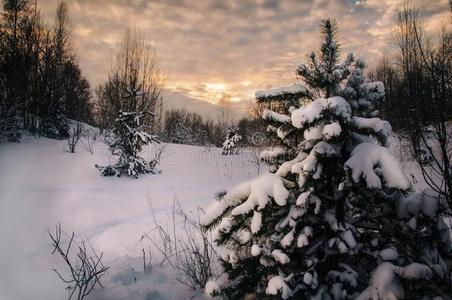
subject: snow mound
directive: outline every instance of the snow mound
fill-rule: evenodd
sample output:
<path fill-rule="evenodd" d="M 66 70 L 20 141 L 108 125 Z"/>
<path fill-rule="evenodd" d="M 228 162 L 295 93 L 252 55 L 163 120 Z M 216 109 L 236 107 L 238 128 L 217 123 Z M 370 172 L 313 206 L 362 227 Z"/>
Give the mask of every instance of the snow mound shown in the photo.
<path fill-rule="evenodd" d="M 320 157 L 333 157 L 339 155 L 339 151 L 338 147 L 332 144 L 322 141 L 315 145 L 307 157 L 303 161 L 293 164 L 291 168 L 291 172 L 295 174 L 311 173 L 317 172 L 317 176 L 319 176 L 322 170 L 321 165 L 319 168 L 318 159 Z M 299 186 L 302 186 L 301 182 Z"/>
<path fill-rule="evenodd" d="M 360 86 L 364 91 L 371 99 L 372 100 L 380 99 L 385 96 L 385 91 L 384 84 L 380 81 L 374 81 L 372 82 L 365 82 Z"/>
<path fill-rule="evenodd" d="M 388 149 L 379 145 L 368 143 L 362 143 L 355 147 L 350 157 L 345 164 L 345 168 L 351 170 L 354 182 L 357 183 L 362 179 L 364 179 L 368 188 L 373 188 L 380 189 L 383 185 L 389 188 L 396 188 L 402 190 L 409 190 L 411 187 L 411 183 L 403 173 L 397 161 Z"/>
<path fill-rule="evenodd" d="M 353 125 L 360 129 L 370 129 L 374 132 L 376 133 L 383 132 L 387 135 L 391 134 L 392 128 L 389 122 L 376 117 L 374 118 L 353 117 L 352 119 Z"/>
<path fill-rule="evenodd" d="M 262 223 L 262 215 L 260 212 L 256 211 L 254 211 L 254 212 L 250 227 L 252 233 L 257 233 L 261 229 Z"/>
<path fill-rule="evenodd" d="M 254 244 L 251 249 L 251 254 L 254 256 L 258 256 L 260 255 L 262 250 L 259 245 Z"/>

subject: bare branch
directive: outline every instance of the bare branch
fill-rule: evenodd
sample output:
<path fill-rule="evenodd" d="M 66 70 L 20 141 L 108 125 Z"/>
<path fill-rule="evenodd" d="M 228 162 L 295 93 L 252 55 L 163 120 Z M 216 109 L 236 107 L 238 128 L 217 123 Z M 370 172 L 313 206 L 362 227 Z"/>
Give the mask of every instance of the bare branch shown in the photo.
<path fill-rule="evenodd" d="M 88 252 L 86 245 L 84 241 L 78 247 L 75 257 L 71 255 L 71 251 L 75 235 L 73 231 L 65 248 L 62 244 L 61 235 L 62 232 L 60 223 L 55 227 L 55 233 L 53 234 L 49 231 L 48 233 L 52 243 L 53 249 L 52 254 L 57 253 L 62 257 L 69 269 L 70 274 L 68 278 L 65 278 L 60 272 L 55 269 L 52 269 L 64 283 L 71 284 L 68 286 L 69 294 L 68 299 L 72 298 L 74 294 L 77 294 L 77 300 L 80 300 L 89 295 L 96 285 L 103 287 L 100 280 L 109 268 L 103 265 L 101 261 L 103 254 L 98 255 L 90 243 L 90 252 Z"/>

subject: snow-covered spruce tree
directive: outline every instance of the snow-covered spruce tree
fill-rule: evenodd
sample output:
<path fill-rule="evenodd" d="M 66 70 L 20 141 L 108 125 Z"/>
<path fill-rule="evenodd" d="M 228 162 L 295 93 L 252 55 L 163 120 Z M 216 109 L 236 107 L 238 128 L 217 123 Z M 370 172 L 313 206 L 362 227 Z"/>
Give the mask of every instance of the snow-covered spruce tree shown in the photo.
<path fill-rule="evenodd" d="M 234 125 L 230 125 L 227 129 L 227 133 L 225 142 L 223 144 L 222 151 L 223 149 L 222 154 L 225 155 L 238 154 L 238 145 L 242 138 L 238 133 L 238 127 Z"/>
<path fill-rule="evenodd" d="M 109 147 L 113 155 L 119 156 L 118 162 L 116 164 L 107 166 L 96 166 L 100 171 L 102 176 L 120 176 L 121 174 L 125 174 L 129 176 L 133 176 L 137 178 L 139 174 L 146 173 L 155 173 L 156 171 L 155 167 L 157 162 L 154 160 L 148 161 L 141 157 L 140 153 L 144 145 L 155 142 L 159 142 L 156 137 L 146 132 L 147 127 L 141 121 L 146 112 L 126 112 L 120 111 L 120 115 L 115 121 L 115 126 L 112 131 L 113 137 L 109 143 Z"/>
<path fill-rule="evenodd" d="M 281 139 L 281 149 L 266 153 L 265 159 L 275 163 L 274 172 L 249 181 L 218 195 L 218 199 L 207 211 L 202 220 L 205 228 L 214 230 L 215 243 L 219 246 L 220 260 L 228 280 L 208 283 L 209 292 L 236 299 L 252 294 L 258 298 L 267 297 L 309 299 L 393 299 L 409 295 L 434 295 L 435 289 L 432 284 L 445 278 L 447 270 L 438 244 L 428 244 L 428 234 L 436 228 L 431 219 L 421 217 L 423 226 L 413 229 L 397 208 L 409 206 L 410 201 L 403 197 L 412 186 L 400 169 L 398 163 L 386 147 L 391 125 L 377 117 L 376 104 L 382 99 L 384 91 L 381 82 L 371 82 L 362 75 L 363 63 L 349 55 L 344 62 L 338 64 L 338 45 L 335 40 L 336 24 L 328 19 L 321 26 L 324 41 L 319 52 L 311 54 L 309 64 L 300 66 L 296 71 L 306 86 L 300 83 L 287 87 L 256 92 L 257 101 L 278 102 L 279 112 L 265 110 L 263 117 L 272 123 L 268 128 Z"/>

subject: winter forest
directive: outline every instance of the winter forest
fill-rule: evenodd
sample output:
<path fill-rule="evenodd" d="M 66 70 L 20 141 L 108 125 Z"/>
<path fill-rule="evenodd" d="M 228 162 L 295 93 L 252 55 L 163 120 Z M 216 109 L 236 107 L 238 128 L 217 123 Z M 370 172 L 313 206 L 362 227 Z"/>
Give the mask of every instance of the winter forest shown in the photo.
<path fill-rule="evenodd" d="M 0 300 L 122 299 L 153 300 L 190 299 L 304 299 L 333 300 L 452 299 L 452 2 L 446 0 L 280 1 L 163 1 L 1 0 L 0 19 Z"/>

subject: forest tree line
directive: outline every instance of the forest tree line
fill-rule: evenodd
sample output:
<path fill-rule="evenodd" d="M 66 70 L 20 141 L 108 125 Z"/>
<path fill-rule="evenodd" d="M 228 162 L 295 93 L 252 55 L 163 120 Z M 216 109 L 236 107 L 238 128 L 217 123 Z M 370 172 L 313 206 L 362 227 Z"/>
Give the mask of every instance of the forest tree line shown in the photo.
<path fill-rule="evenodd" d="M 157 55 L 145 33 L 137 29 L 127 29 L 107 71 L 107 79 L 93 90 L 81 70 L 71 45 L 71 24 L 67 3 L 62 1 L 58 4 L 52 25 L 47 24 L 32 0 L 4 0 L 0 21 L 0 137 L 19 142 L 21 130 L 26 130 L 34 134 L 54 138 L 65 138 L 69 136 L 69 119 L 94 125 L 104 130 L 111 130 L 120 111 L 147 111 L 148 130 L 166 142 L 200 145 L 213 145 L 220 146 L 225 136 L 227 124 L 205 119 L 198 114 L 182 110 L 164 110 L 161 93 L 166 79 L 164 73 L 160 68 Z M 380 108 L 382 116 L 393 124 L 394 129 L 406 135 L 413 143 L 415 150 L 420 147 L 423 128 L 443 120 L 450 120 L 452 114 L 451 85 L 452 72 L 450 31 L 445 28 L 431 39 L 425 31 L 420 12 L 414 9 L 404 9 L 399 11 L 392 41 L 397 50 L 375 63 L 369 77 L 383 82 L 386 88 L 386 97 Z M 250 115 L 237 123 L 244 145 L 256 145 L 262 142 L 262 138 L 255 139 L 256 132 L 265 135 L 265 126 L 260 115 L 262 107 L 254 106 Z"/>
<path fill-rule="evenodd" d="M 69 14 L 66 2 L 60 2 L 57 8 L 53 25 L 46 24 L 37 8 L 28 0 L 3 0 L 3 10 L 0 20 L 0 128 L 10 141 L 18 141 L 20 137 L 20 129 L 25 129 L 38 134 L 54 138 L 64 137 L 68 135 L 68 126 L 65 118 L 77 119 L 87 122 L 92 122 L 93 118 L 91 105 L 91 95 L 89 82 L 82 73 L 71 48 Z"/>
<path fill-rule="evenodd" d="M 452 119 L 452 18 L 439 31 L 428 35 L 422 16 L 422 12 L 406 3 L 398 12 L 396 18 L 397 22 L 393 31 L 392 44 L 396 51 L 387 54 L 377 62 L 370 73 L 371 77 L 384 83 L 385 89 L 385 100 L 382 104 L 381 113 L 392 125 L 394 130 L 400 133 L 411 141 L 415 153 L 421 153 L 425 151 L 426 130 L 432 131 L 445 131 L 436 133 L 445 136 L 441 139 L 447 138 L 446 127 L 439 129 Z"/>
<path fill-rule="evenodd" d="M 53 138 L 67 138 L 71 134 L 69 124 L 71 120 L 87 123 L 98 127 L 103 130 L 111 130 L 120 111 L 148 111 L 146 121 L 149 125 L 148 130 L 159 136 L 162 141 L 200 145 L 215 145 L 220 146 L 224 139 L 227 125 L 204 119 L 198 114 L 180 110 L 164 111 L 161 94 L 165 81 L 165 76 L 159 67 L 157 55 L 145 33 L 137 29 L 127 29 L 107 71 L 107 79 L 93 90 L 81 70 L 71 45 L 71 23 L 67 3 L 62 1 L 58 4 L 53 23 L 49 25 L 44 20 L 34 1 L 26 0 L 4 0 L 0 21 L 0 137 L 19 142 L 23 129 L 35 135 Z M 254 121 L 243 119 L 241 130 L 245 135 L 246 124 Z"/>

